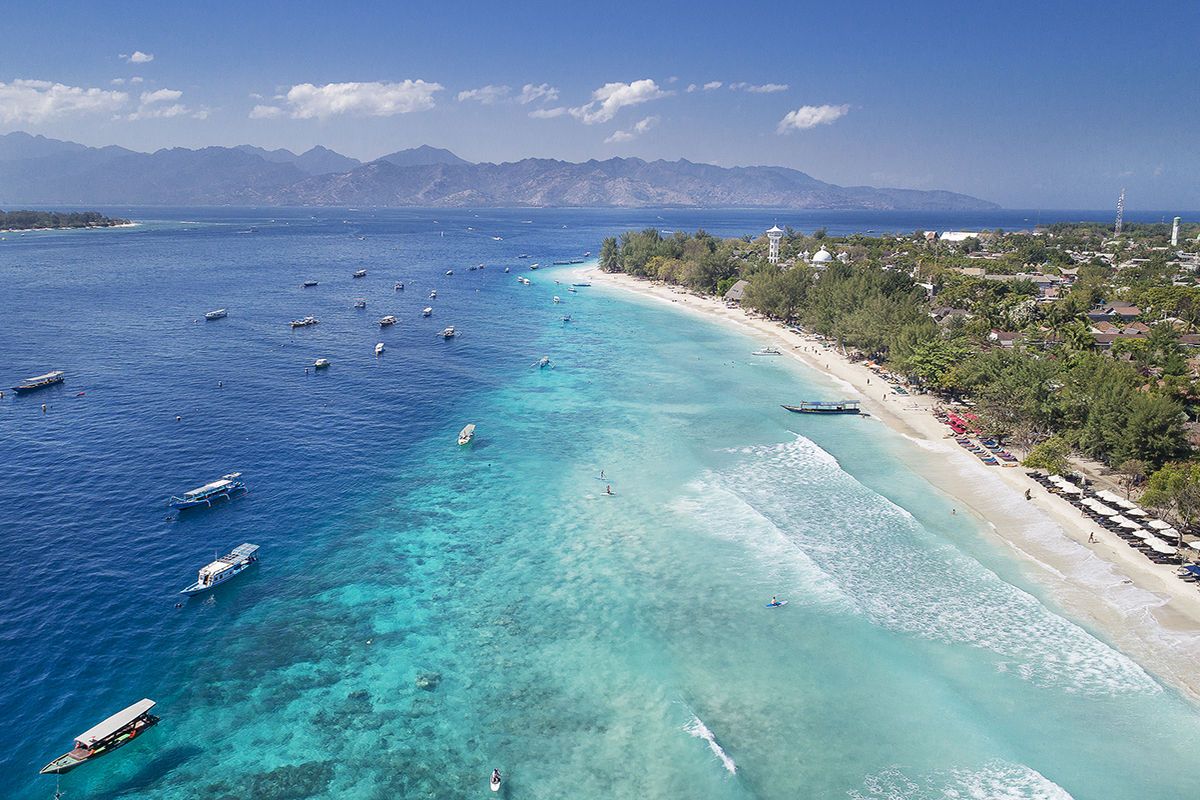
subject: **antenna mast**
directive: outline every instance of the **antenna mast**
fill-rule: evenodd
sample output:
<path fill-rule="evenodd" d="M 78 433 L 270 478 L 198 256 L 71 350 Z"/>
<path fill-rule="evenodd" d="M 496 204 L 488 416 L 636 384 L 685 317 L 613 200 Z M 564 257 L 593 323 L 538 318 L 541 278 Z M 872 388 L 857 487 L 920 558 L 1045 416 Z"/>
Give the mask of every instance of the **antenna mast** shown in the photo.
<path fill-rule="evenodd" d="M 1123 211 L 1124 187 L 1118 201 L 1116 222 L 1115 223 L 1115 227 L 1114 236 L 1119 236 L 1121 232 L 1123 221 Z"/>

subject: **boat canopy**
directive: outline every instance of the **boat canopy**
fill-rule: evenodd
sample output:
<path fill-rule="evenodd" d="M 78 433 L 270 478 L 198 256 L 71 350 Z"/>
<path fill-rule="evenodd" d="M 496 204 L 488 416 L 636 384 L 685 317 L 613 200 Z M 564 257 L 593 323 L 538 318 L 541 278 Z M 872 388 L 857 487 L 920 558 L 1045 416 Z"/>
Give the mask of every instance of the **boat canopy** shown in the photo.
<path fill-rule="evenodd" d="M 256 553 L 259 548 L 257 545 L 247 543 L 237 547 L 232 551 L 231 555 L 240 559 L 251 557 Z"/>
<path fill-rule="evenodd" d="M 63 371 L 55 371 L 45 374 L 25 379 L 25 383 L 38 383 L 54 379 L 64 374 Z"/>
<path fill-rule="evenodd" d="M 254 555 L 260 547 L 256 545 L 246 543 L 237 547 L 228 555 L 218 559 L 202 568 L 199 572 L 201 579 L 205 576 L 213 577 L 228 570 Z"/>
<path fill-rule="evenodd" d="M 241 473 L 233 473 L 224 476 L 220 479 L 185 493 L 185 496 L 190 496 L 206 494 L 225 487 L 231 484 L 235 478 L 239 477 Z"/>
<path fill-rule="evenodd" d="M 91 745 L 112 735 L 131 723 L 157 705 L 153 700 L 143 699 L 106 719 L 102 722 L 76 737 L 74 740 L 85 745 Z"/>

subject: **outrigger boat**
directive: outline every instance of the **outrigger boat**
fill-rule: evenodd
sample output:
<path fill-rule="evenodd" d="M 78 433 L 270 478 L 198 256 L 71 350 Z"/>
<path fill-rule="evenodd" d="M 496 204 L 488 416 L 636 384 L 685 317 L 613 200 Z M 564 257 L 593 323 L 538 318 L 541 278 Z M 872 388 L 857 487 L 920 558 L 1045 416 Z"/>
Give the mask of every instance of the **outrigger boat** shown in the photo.
<path fill-rule="evenodd" d="M 311 315 L 297 320 L 294 320 L 290 323 L 292 328 L 309 326 L 318 324 L 319 320 Z"/>
<path fill-rule="evenodd" d="M 139 734 L 156 724 L 160 719 L 148 712 L 157 704 L 150 699 L 144 699 L 111 716 L 75 738 L 75 745 L 73 749 L 48 764 L 40 770 L 40 774 L 59 774 L 68 772 L 86 761 L 106 754 L 126 744 Z"/>
<path fill-rule="evenodd" d="M 56 384 L 64 382 L 65 374 L 62 370 L 49 373 L 25 379 L 21 384 L 12 388 L 18 394 L 30 392 Z"/>
<path fill-rule="evenodd" d="M 460 433 L 458 439 L 458 444 L 461 446 L 468 444 L 472 441 L 475 435 L 475 425 L 472 423 L 465 426 Z"/>
<path fill-rule="evenodd" d="M 388 315 L 379 320 L 378 323 L 380 327 L 386 327 L 397 323 L 396 317 L 392 315 Z"/>
<path fill-rule="evenodd" d="M 220 309 L 213 311 L 207 312 L 204 318 L 208 321 L 219 319 L 227 317 L 227 309 Z"/>
<path fill-rule="evenodd" d="M 257 562 L 258 558 L 256 554 L 259 546 L 248 543 L 244 543 L 236 548 L 229 554 L 214 561 L 199 570 L 198 580 L 181 591 L 182 594 L 193 595 L 207 591 L 237 575 Z"/>
<path fill-rule="evenodd" d="M 800 413 L 833 414 L 861 414 L 858 401 L 840 400 L 842 401 L 805 401 L 796 406 L 783 405 L 782 407 L 790 411 Z"/>
<path fill-rule="evenodd" d="M 220 479 L 178 496 L 171 496 L 170 505 L 175 508 L 182 510 L 203 505 L 210 508 L 215 502 L 222 502 L 249 491 L 243 482 L 236 480 L 242 473 L 236 472 L 225 475 Z"/>

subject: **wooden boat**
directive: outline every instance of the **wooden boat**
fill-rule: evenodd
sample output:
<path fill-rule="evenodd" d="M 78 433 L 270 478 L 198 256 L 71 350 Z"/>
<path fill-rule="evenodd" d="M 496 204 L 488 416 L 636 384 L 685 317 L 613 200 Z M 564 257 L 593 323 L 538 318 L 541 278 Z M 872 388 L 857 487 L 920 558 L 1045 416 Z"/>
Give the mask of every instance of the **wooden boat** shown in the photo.
<path fill-rule="evenodd" d="M 157 704 L 150 699 L 144 699 L 115 714 L 75 738 L 75 745 L 73 749 L 48 764 L 40 770 L 40 774 L 59 774 L 68 772 L 86 761 L 105 755 L 133 740 L 138 735 L 157 723 L 160 719 L 148 712 Z"/>
<path fill-rule="evenodd" d="M 247 488 L 243 482 L 236 480 L 242 474 L 237 472 L 228 474 L 217 480 L 178 496 L 171 496 L 170 505 L 175 508 L 182 510 L 200 506 L 211 507 L 214 503 L 228 500 L 235 496 L 248 492 Z"/>
<path fill-rule="evenodd" d="M 861 414 L 858 401 L 841 400 L 843 401 L 804 401 L 798 406 L 783 405 L 782 407 L 790 411 L 800 413 L 831 414 Z"/>
<path fill-rule="evenodd" d="M 472 423 L 465 426 L 460 433 L 458 439 L 458 444 L 461 446 L 468 444 L 472 441 L 475 435 L 475 425 Z"/>
<path fill-rule="evenodd" d="M 62 371 L 56 371 L 26 379 L 19 385 L 11 388 L 18 394 L 22 394 L 30 392 L 63 382 L 66 374 Z"/>
<path fill-rule="evenodd" d="M 204 315 L 206 320 L 210 321 L 227 317 L 227 309 L 220 309 L 214 311 L 208 312 Z"/>
<path fill-rule="evenodd" d="M 397 323 L 396 317 L 392 315 L 388 315 L 379 320 L 378 323 L 381 327 L 386 327 Z"/>
<path fill-rule="evenodd" d="M 450 339 L 456 336 L 457 334 L 453 326 L 449 326 L 442 331 L 438 335 L 446 339 Z"/>
<path fill-rule="evenodd" d="M 259 546 L 248 543 L 244 543 L 236 548 L 229 554 L 214 561 L 199 570 L 197 581 L 180 591 L 190 596 L 207 591 L 239 574 L 257 562 L 258 558 L 256 554 Z"/>

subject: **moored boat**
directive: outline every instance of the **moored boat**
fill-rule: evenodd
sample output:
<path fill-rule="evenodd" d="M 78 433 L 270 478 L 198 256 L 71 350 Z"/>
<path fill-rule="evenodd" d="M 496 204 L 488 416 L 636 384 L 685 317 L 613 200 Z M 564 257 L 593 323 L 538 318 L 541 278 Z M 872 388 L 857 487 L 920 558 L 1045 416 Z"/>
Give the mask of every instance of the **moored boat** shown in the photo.
<path fill-rule="evenodd" d="M 751 353 L 753 355 L 781 355 L 782 353 L 778 349 L 768 346 L 760 349 Z"/>
<path fill-rule="evenodd" d="M 458 439 L 458 444 L 461 446 L 468 444 L 472 441 L 475 435 L 475 425 L 472 423 L 465 426 L 460 433 Z"/>
<path fill-rule="evenodd" d="M 435 299 L 437 296 L 436 290 L 431 290 L 429 297 L 431 299 Z"/>
<path fill-rule="evenodd" d="M 802 401 L 799 406 L 782 405 L 789 411 L 800 413 L 833 414 L 861 414 L 858 401 L 840 400 L 842 401 Z"/>
<path fill-rule="evenodd" d="M 366 277 L 367 272 L 364 268 L 353 273 L 352 277 L 357 278 Z"/>
<path fill-rule="evenodd" d="M 314 369 L 324 369 L 329 367 L 331 363 L 328 359 L 324 358 L 318 358 L 314 363 Z"/>
<path fill-rule="evenodd" d="M 403 290 L 404 288 L 404 283 L 398 281 L 395 285 L 394 289 L 398 291 Z"/>
<path fill-rule="evenodd" d="M 366 298 L 359 298 L 354 300 L 353 304 L 353 308 L 357 309 L 361 309 L 366 308 Z"/>
<path fill-rule="evenodd" d="M 234 549 L 231 553 L 208 564 L 199 570 L 197 581 L 185 588 L 179 593 L 194 595 L 211 589 L 237 575 L 257 562 L 258 558 L 256 554 L 259 546 L 248 543 L 244 543 Z"/>
<path fill-rule="evenodd" d="M 427 317 L 431 316 L 432 312 L 432 307 L 427 307 L 423 309 L 422 314 L 423 317 Z"/>
<path fill-rule="evenodd" d="M 178 496 L 171 496 L 170 505 L 175 508 L 182 510 L 203 505 L 209 507 L 217 502 L 222 502 L 249 491 L 243 482 L 236 480 L 242 473 L 236 472 L 228 474 L 217 480 Z"/>
<path fill-rule="evenodd" d="M 17 394 L 21 394 L 33 391 L 63 382 L 66 374 L 62 371 L 56 371 L 45 374 L 25 379 L 20 385 L 11 387 Z"/>
<path fill-rule="evenodd" d="M 227 317 L 227 309 L 220 309 L 205 313 L 205 320 L 215 320 Z"/>
<path fill-rule="evenodd" d="M 386 327 L 397 323 L 396 317 L 392 315 L 388 315 L 380 319 L 377 323 L 382 327 Z"/>
<path fill-rule="evenodd" d="M 319 320 L 313 316 L 309 316 L 296 320 L 294 320 L 290 323 L 292 328 L 309 326 L 317 324 Z"/>
<path fill-rule="evenodd" d="M 454 338 L 457 335 L 454 326 L 448 326 L 438 335 L 446 339 Z"/>
<path fill-rule="evenodd" d="M 383 342 L 379 342 L 375 347 L 375 355 L 379 355 L 385 350 L 385 346 Z"/>
<path fill-rule="evenodd" d="M 115 714 L 75 738 L 75 745 L 73 749 L 48 764 L 40 770 L 40 774 L 59 774 L 67 772 L 87 761 L 106 754 L 126 744 L 138 735 L 158 722 L 159 718 L 148 712 L 156 705 L 152 700 L 144 699 Z"/>
<path fill-rule="evenodd" d="M 312 287 L 318 285 L 318 281 L 314 280 L 308 280 L 303 283 L 303 287 Z"/>

